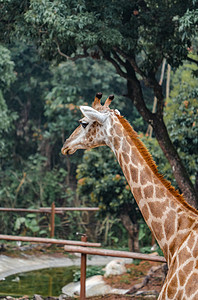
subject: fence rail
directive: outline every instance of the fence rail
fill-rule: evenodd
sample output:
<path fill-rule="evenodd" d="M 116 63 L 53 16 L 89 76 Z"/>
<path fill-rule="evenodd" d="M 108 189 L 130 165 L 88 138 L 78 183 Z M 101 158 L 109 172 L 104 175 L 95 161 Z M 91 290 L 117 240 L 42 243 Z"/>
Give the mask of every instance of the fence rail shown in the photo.
<path fill-rule="evenodd" d="M 80 241 L 65 240 L 61 239 L 43 238 L 34 237 L 22 236 L 3 235 L 0 235 L 0 240 L 20 241 L 25 242 L 44 243 L 53 244 L 72 245 L 80 246 L 97 247 L 101 247 L 101 244 L 99 243 L 84 242 Z"/>
<path fill-rule="evenodd" d="M 114 257 L 131 258 L 136 259 L 153 261 L 165 263 L 166 261 L 164 257 L 144 254 L 124 251 L 120 251 L 105 249 L 101 249 L 89 248 L 92 247 L 99 247 L 102 245 L 98 243 L 93 243 L 87 242 L 87 236 L 84 234 L 81 235 L 81 241 L 62 240 L 54 239 L 30 237 L 13 236 L 7 235 L 0 235 L 0 240 L 6 240 L 31 242 L 42 243 L 61 244 L 65 245 L 63 249 L 67 252 L 81 253 L 81 267 L 80 290 L 80 300 L 86 300 L 86 266 L 87 254 L 93 255 L 108 256 Z"/>
<path fill-rule="evenodd" d="M 64 212 L 71 211 L 89 211 L 87 212 L 94 211 L 99 211 L 99 208 L 97 207 L 56 207 L 54 201 L 51 206 L 52 207 L 43 207 L 36 209 L 17 208 L 12 208 L 0 207 L 0 212 L 9 212 L 24 213 L 22 212 L 29 213 L 46 213 L 51 215 L 50 218 L 50 237 L 52 238 L 54 237 L 55 227 L 55 214 L 63 214 Z"/>
<path fill-rule="evenodd" d="M 4 208 L 0 207 L 0 212 L 25 212 L 42 213 L 51 213 L 51 207 L 46 207 L 37 209 L 33 209 L 17 208 Z M 99 211 L 99 208 L 95 207 L 55 207 L 55 213 L 61 213 L 69 211 Z"/>
<path fill-rule="evenodd" d="M 80 208 L 72 207 L 68 208 L 66 207 L 62 208 L 56 207 L 54 203 L 52 203 L 52 206 L 43 208 L 35 209 L 13 208 L 0 208 L 0 212 L 20 212 L 47 213 L 51 214 L 50 223 L 51 230 L 50 233 L 50 238 L 45 238 L 18 236 L 4 235 L 0 235 L 0 240 L 21 241 L 26 242 L 43 243 L 56 244 L 60 244 L 64 245 L 64 250 L 67 252 L 81 253 L 81 263 L 80 298 L 82 300 L 86 299 L 86 284 L 85 286 L 86 278 L 86 264 L 87 254 L 94 255 L 106 256 L 128 258 L 153 261 L 164 263 L 166 262 L 164 257 L 138 253 L 123 251 L 110 250 L 106 249 L 102 249 L 90 248 L 91 247 L 101 247 L 101 243 L 93 243 L 87 242 L 87 236 L 84 234 L 81 235 L 81 241 L 64 240 L 58 239 L 54 239 L 54 230 L 55 222 L 54 224 L 55 214 L 62 214 L 67 211 L 98 211 L 100 208 L 94 208 L 86 207 Z"/>
<path fill-rule="evenodd" d="M 68 245 L 64 246 L 64 250 L 67 252 L 81 253 L 93 255 L 105 256 L 118 257 L 125 258 L 129 258 L 143 260 L 166 263 L 166 261 L 164 257 L 155 255 L 146 254 L 131 252 L 125 251 L 121 251 L 105 249 L 97 249 L 85 247 L 77 246 L 66 246 Z"/>

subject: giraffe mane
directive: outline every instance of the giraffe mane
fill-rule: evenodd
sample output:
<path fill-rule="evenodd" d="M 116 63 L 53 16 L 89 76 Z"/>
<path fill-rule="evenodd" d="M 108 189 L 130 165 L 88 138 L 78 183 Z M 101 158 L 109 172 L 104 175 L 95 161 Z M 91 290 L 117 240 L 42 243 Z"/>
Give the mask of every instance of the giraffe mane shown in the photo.
<path fill-rule="evenodd" d="M 127 120 L 122 116 L 120 116 L 116 114 L 117 117 L 123 127 L 134 144 L 137 148 L 137 149 L 152 171 L 157 177 L 160 181 L 168 190 L 183 206 L 191 211 L 197 215 L 198 215 L 198 210 L 188 204 L 182 195 L 173 187 L 169 181 L 164 178 L 164 176 L 159 173 L 156 163 L 154 161 L 152 156 L 146 147 L 143 143 L 139 138 L 137 133 L 134 130 Z"/>

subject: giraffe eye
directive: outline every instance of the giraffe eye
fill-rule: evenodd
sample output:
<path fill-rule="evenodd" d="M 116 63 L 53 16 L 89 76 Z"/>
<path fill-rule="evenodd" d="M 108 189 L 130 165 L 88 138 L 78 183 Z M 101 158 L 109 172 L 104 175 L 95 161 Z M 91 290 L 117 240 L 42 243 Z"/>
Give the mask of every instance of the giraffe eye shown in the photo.
<path fill-rule="evenodd" d="M 84 122 L 80 122 L 83 128 L 86 128 L 89 123 Z"/>

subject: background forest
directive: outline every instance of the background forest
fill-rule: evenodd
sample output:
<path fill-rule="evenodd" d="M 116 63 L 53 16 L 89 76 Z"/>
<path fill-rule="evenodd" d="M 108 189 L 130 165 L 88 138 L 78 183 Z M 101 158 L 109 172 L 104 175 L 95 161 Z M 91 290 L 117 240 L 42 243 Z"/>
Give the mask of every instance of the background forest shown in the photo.
<path fill-rule="evenodd" d="M 86 151 L 79 151 L 69 157 L 63 157 L 60 151 L 63 143 L 77 125 L 81 116 L 78 106 L 92 103 L 96 92 L 102 91 L 104 100 L 111 94 L 116 95 L 110 107 L 118 109 L 132 125 L 148 148 L 158 166 L 159 170 L 186 198 L 191 205 L 198 207 L 197 193 L 198 187 L 197 153 L 198 145 L 198 97 L 197 76 L 198 52 L 197 28 L 198 18 L 197 1 L 154 1 L 150 0 L 128 1 L 88 1 L 78 0 L 62 1 L 36 0 L 32 1 L 0 0 L 0 202 L 1 207 L 31 208 L 48 207 L 54 202 L 57 207 L 68 207 L 95 206 L 101 209 L 96 213 L 86 213 L 72 212 L 56 216 L 56 227 L 55 234 L 57 238 L 74 239 L 77 231 L 86 232 L 90 240 L 102 242 L 104 246 L 117 247 L 128 247 L 132 250 L 138 251 L 151 244 L 151 235 L 143 219 L 120 168 L 112 152 L 107 147 Z M 48 236 L 48 219 L 47 215 L 0 213 L 1 234 L 16 234 L 42 236 Z M 152 107 L 156 98 L 156 110 Z"/>

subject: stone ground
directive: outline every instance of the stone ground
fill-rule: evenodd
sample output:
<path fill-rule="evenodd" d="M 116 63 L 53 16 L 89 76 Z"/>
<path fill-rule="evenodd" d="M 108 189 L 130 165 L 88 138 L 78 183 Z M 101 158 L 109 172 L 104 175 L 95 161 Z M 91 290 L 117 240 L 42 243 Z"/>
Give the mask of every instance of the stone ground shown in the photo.
<path fill-rule="evenodd" d="M 113 288 L 130 289 L 132 293 L 125 295 L 109 295 L 93 297 L 85 298 L 91 300 L 97 300 L 106 299 L 110 300 L 117 299 L 123 300 L 136 299 L 156 299 L 161 289 L 165 276 L 164 267 L 165 265 L 160 263 L 144 261 L 140 261 L 132 264 L 130 263 L 126 265 L 127 271 L 125 274 L 121 275 L 112 276 L 105 279 L 106 283 L 112 286 Z M 27 250 L 16 249 L 13 251 L 7 247 L 7 249 L 4 249 L 2 253 L 4 258 L 7 254 L 10 258 L 24 259 L 21 257 L 34 254 L 39 257 L 39 255 L 44 254 L 51 258 L 52 262 L 56 258 L 63 258 L 64 261 L 69 256 L 65 254 L 62 247 L 45 246 L 41 245 L 39 250 L 39 245 L 36 246 L 38 247 Z M 75 298 L 66 298 L 61 296 L 58 298 L 53 298 L 49 297 L 44 299 L 49 300 L 53 300 L 57 299 L 61 300 L 65 299 L 70 300 Z M 113 259 L 109 257 L 109 260 L 104 257 L 101 266 Z M 35 300 L 43 300 L 43 298 L 36 294 L 34 297 Z M 0 299 L 12 300 L 18 298 L 13 298 L 8 296 L 8 297 Z M 29 299 L 25 296 L 17 299 Z M 95 258 L 94 258 L 93 262 L 96 263 Z M 79 264 L 79 258 L 78 261 Z"/>

